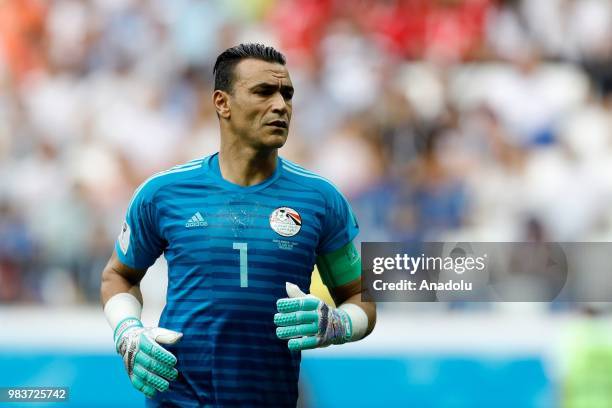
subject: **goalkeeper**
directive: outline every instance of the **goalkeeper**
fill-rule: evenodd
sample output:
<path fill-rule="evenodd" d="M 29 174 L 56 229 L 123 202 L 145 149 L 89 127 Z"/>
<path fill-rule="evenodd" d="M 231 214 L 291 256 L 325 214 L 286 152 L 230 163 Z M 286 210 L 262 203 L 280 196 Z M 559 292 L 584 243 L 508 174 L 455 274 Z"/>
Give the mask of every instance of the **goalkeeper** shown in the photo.
<path fill-rule="evenodd" d="M 259 44 L 242 44 L 222 52 L 214 65 L 215 89 L 211 98 L 219 118 L 221 142 L 220 152 L 153 175 L 137 189 L 131 201 L 111 258 L 103 271 L 101 289 L 104 312 L 112 328 L 116 349 L 122 358 L 131 384 L 145 395 L 147 407 L 247 406 L 252 407 L 295 407 L 298 396 L 299 368 L 302 350 L 359 340 L 371 332 L 376 320 L 375 304 L 361 301 L 360 258 L 352 242 L 359 230 L 347 200 L 330 182 L 277 155 L 286 141 L 292 112 L 293 87 L 282 53 Z M 167 300 L 158 327 L 144 327 L 140 319 L 143 299 L 138 285 L 148 269 L 162 253 L 168 262 Z M 310 286 L 311 271 L 316 264 L 338 307 L 334 308 L 303 291 Z"/>

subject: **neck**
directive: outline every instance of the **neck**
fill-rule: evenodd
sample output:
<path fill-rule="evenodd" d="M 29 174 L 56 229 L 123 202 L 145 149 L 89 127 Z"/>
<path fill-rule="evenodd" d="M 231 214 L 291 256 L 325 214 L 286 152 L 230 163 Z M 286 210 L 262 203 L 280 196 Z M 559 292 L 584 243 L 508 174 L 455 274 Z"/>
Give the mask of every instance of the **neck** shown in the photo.
<path fill-rule="evenodd" d="M 219 164 L 222 177 L 226 180 L 238 185 L 246 187 L 258 184 L 271 177 L 276 169 L 277 163 L 278 149 L 258 150 L 248 147 L 224 144 L 222 141 L 219 154 Z"/>

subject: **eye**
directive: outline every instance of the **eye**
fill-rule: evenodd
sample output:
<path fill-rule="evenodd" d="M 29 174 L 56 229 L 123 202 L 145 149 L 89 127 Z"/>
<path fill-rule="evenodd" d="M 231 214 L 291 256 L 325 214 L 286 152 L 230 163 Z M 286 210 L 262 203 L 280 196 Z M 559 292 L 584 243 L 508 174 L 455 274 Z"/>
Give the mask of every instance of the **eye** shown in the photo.
<path fill-rule="evenodd" d="M 285 100 L 292 100 L 293 95 L 293 91 L 284 91 L 283 90 L 282 95 Z"/>
<path fill-rule="evenodd" d="M 273 90 L 267 89 L 261 89 L 254 92 L 258 95 L 263 96 L 269 96 L 273 94 L 274 92 Z"/>

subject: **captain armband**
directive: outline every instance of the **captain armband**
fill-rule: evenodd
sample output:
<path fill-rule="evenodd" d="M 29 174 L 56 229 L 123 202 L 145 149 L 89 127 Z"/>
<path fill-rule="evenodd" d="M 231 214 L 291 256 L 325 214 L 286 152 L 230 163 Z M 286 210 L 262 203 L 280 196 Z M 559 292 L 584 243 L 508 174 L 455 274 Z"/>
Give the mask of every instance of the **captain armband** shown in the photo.
<path fill-rule="evenodd" d="M 327 254 L 318 256 L 316 263 L 323 283 L 329 288 L 335 288 L 346 284 L 356 279 L 359 279 L 361 275 L 361 259 L 359 254 L 353 243 L 351 242 L 337 250 Z"/>

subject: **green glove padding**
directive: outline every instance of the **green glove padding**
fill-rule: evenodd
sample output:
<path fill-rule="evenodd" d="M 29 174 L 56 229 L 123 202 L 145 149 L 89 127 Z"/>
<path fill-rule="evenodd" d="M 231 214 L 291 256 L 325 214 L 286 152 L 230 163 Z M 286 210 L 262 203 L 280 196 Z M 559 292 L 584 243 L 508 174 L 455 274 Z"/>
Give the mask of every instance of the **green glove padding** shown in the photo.
<path fill-rule="evenodd" d="M 286 287 L 288 298 L 278 299 L 277 304 L 278 313 L 274 317 L 274 322 L 277 326 L 276 335 L 281 339 L 289 339 L 288 346 L 290 350 L 295 351 L 327 346 L 331 344 L 341 344 L 351 339 L 352 327 L 350 318 L 344 311 L 331 308 L 321 300 L 312 295 L 307 295 L 301 291 L 297 285 L 287 282 Z"/>
<path fill-rule="evenodd" d="M 178 371 L 174 367 L 177 362 L 176 357 L 158 344 L 174 344 L 182 337 L 181 333 L 158 327 L 144 328 L 140 320 L 133 318 L 128 318 L 118 324 L 115 335 L 115 342 L 118 353 L 122 356 L 126 369 L 134 387 L 151 399 L 158 392 L 165 392 L 169 387 L 169 381 L 174 381 L 178 376 Z"/>

